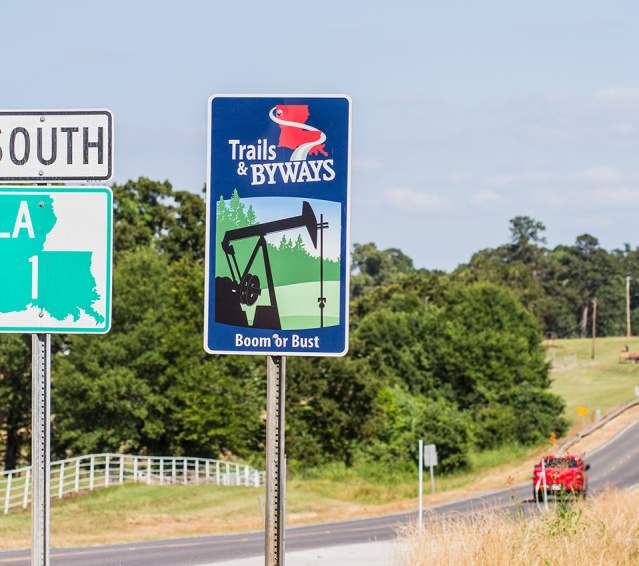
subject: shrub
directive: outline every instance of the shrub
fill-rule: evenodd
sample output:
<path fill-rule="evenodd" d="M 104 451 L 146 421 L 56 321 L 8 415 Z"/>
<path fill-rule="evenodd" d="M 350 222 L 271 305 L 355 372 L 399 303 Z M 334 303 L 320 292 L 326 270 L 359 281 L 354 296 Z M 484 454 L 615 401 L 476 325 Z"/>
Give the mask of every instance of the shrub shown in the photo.
<path fill-rule="evenodd" d="M 413 469 L 418 458 L 417 449 L 419 438 L 424 439 L 426 444 L 437 444 L 440 470 L 451 471 L 468 467 L 471 435 L 471 419 L 446 399 L 429 399 L 425 397 L 412 395 L 400 387 L 384 388 L 380 394 L 379 401 L 384 417 L 384 426 L 380 429 L 377 439 L 368 446 L 363 447 L 363 451 L 369 459 L 374 459 L 383 463 L 394 463 Z"/>

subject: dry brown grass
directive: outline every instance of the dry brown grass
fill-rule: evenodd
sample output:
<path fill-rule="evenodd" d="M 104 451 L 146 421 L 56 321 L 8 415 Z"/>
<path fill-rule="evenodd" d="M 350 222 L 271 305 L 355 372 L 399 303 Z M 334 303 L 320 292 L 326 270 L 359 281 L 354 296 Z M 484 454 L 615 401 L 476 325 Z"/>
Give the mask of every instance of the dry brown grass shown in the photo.
<path fill-rule="evenodd" d="M 609 491 L 592 500 L 557 507 L 546 513 L 529 517 L 486 512 L 470 518 L 444 521 L 429 525 L 421 536 L 413 528 L 405 533 L 397 563 L 402 566 L 564 566 L 570 565 L 633 566 L 639 565 L 639 489 L 629 491 Z"/>

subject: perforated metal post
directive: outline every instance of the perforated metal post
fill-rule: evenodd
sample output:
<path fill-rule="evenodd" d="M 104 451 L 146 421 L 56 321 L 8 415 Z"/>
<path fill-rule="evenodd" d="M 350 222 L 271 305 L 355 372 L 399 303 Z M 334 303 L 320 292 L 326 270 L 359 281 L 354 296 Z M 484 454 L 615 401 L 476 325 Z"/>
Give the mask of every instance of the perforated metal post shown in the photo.
<path fill-rule="evenodd" d="M 32 468 L 32 566 L 50 566 L 49 552 L 50 520 L 50 409 L 51 373 L 50 369 L 51 339 L 50 334 L 33 334 L 32 339 Z"/>
<path fill-rule="evenodd" d="M 265 566 L 284 566 L 285 558 L 284 530 L 286 465 L 285 456 L 285 391 L 286 361 L 284 356 L 267 356 L 267 406 L 266 443 L 266 532 Z"/>

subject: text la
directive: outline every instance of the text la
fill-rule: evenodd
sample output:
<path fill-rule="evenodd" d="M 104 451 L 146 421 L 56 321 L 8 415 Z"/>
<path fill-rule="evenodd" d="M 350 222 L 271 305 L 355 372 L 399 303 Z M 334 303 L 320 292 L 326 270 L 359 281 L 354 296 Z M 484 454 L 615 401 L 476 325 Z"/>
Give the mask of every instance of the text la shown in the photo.
<path fill-rule="evenodd" d="M 27 201 L 21 201 L 13 228 L 13 230 L 9 232 L 4 231 L 0 231 L 0 239 L 15 239 L 19 237 L 22 231 L 25 231 L 30 239 L 35 239 L 34 231 L 30 213 Z"/>

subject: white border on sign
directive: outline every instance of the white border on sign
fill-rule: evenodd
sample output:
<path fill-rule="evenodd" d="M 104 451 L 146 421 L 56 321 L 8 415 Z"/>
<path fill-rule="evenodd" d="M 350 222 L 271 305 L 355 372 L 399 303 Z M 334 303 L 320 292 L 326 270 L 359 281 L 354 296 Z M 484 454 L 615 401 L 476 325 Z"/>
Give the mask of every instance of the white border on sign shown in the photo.
<path fill-rule="evenodd" d="M 108 118 L 109 127 L 108 136 L 108 149 L 107 153 L 108 159 L 108 169 L 107 176 L 90 177 L 82 176 L 70 177 L 72 176 L 34 177 L 0 177 L 0 182 L 3 183 L 33 184 L 35 182 L 42 182 L 42 183 L 71 181 L 75 183 L 82 183 L 107 182 L 112 180 L 114 175 L 115 122 L 113 113 L 110 109 L 102 108 L 90 108 L 88 109 L 74 109 L 68 110 L 59 109 L 35 110 L 31 109 L 23 110 L 14 110 L 0 109 L 0 116 L 37 116 L 39 115 L 80 116 L 100 114 L 105 114 Z"/>
<path fill-rule="evenodd" d="M 352 165 L 351 161 L 352 139 L 352 99 L 350 95 L 342 94 L 279 94 L 216 94 L 209 96 L 208 101 L 207 144 L 206 215 L 205 273 L 204 350 L 210 354 L 292 356 L 341 357 L 347 354 L 349 347 L 349 319 L 350 287 L 351 247 L 350 238 L 351 188 Z M 211 159 L 212 141 L 212 103 L 215 98 L 342 98 L 348 100 L 348 149 L 347 162 L 348 166 L 347 185 L 346 244 L 345 272 L 346 276 L 345 301 L 344 309 L 345 313 L 345 342 L 343 351 L 334 353 L 320 352 L 258 351 L 212 350 L 208 349 L 209 319 L 209 290 L 210 284 L 209 277 L 211 218 L 211 188 L 210 184 L 212 167 Z"/>

